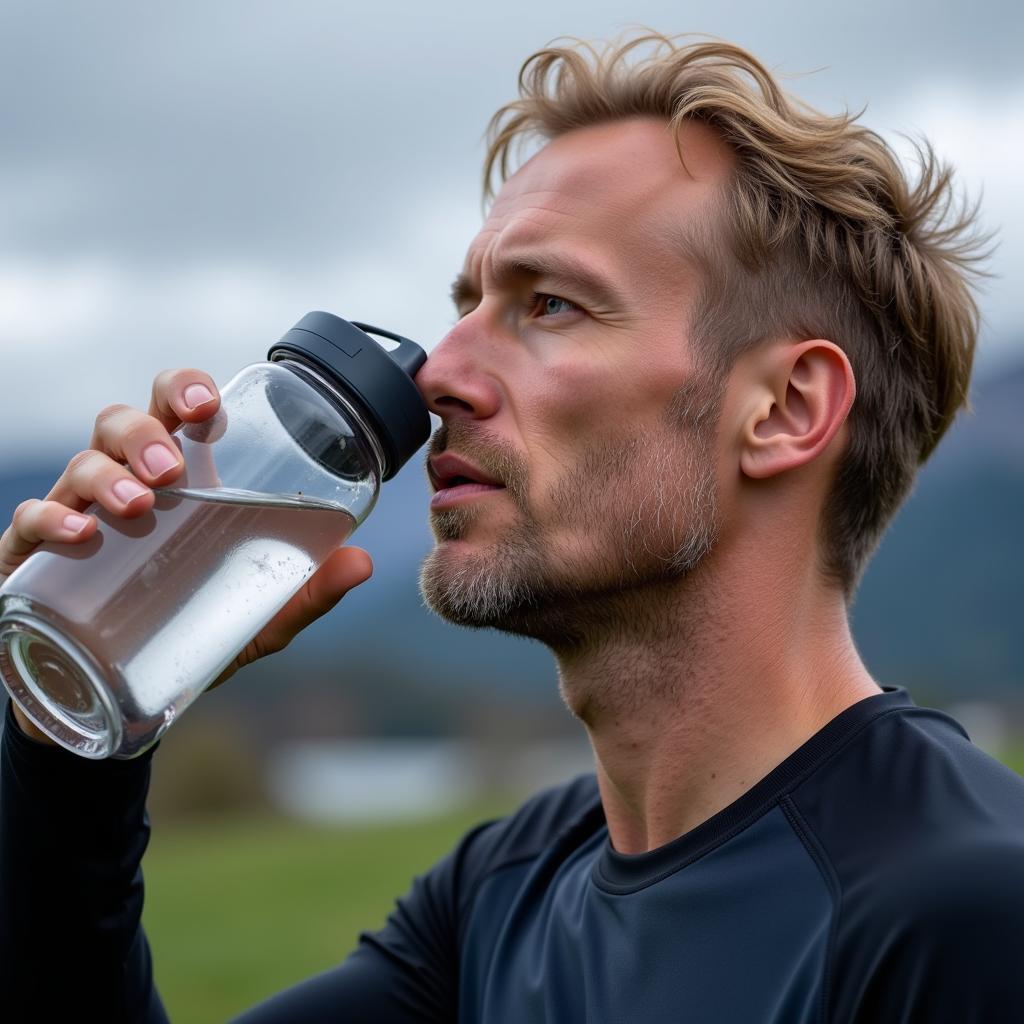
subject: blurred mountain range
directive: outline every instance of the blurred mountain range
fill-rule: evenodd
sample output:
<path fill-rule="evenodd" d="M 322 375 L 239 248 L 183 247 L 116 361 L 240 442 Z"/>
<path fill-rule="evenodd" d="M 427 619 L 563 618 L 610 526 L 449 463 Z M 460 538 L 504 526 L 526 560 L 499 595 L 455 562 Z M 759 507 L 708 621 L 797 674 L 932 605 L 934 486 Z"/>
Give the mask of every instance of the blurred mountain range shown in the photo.
<path fill-rule="evenodd" d="M 944 699 L 1024 695 L 1024 423 L 1024 364 L 1016 364 L 980 381 L 972 391 L 972 412 L 961 417 L 919 476 L 915 491 L 886 535 L 860 589 L 853 616 L 855 634 L 868 665 L 880 679 L 907 685 L 916 694 L 929 693 Z"/>
<path fill-rule="evenodd" d="M 1024 698 L 1024 540 L 1024 362 L 978 382 L 973 393 L 974 413 L 963 416 L 922 472 L 914 493 L 890 530 L 864 579 L 853 614 L 855 635 L 869 668 L 880 681 L 908 686 L 919 703 L 1016 696 Z M 401 734 L 427 734 L 486 726 L 486 719 L 512 714 L 557 730 L 570 721 L 551 712 L 559 705 L 556 674 L 549 653 L 537 644 L 489 632 L 460 629 L 445 624 L 422 607 L 417 586 L 418 566 L 432 544 L 425 517 L 429 491 L 418 459 L 384 487 L 376 510 L 353 540 L 374 555 L 375 576 L 282 653 L 246 669 L 246 685 L 231 684 L 206 697 L 228 714 L 240 709 L 273 719 L 276 734 L 317 735 L 339 731 L 382 731 Z M 53 462 L 0 473 L 0 530 L 23 498 L 45 495 L 67 460 Z"/>

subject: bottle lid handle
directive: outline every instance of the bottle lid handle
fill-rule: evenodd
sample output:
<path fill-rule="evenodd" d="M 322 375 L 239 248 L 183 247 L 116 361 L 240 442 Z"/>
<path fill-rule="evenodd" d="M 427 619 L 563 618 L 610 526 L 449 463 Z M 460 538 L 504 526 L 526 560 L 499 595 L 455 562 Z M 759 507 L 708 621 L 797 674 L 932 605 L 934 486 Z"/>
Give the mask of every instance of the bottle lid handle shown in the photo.
<path fill-rule="evenodd" d="M 413 379 L 426 360 L 426 353 L 418 344 L 394 332 L 361 322 L 351 321 L 353 325 L 368 334 L 381 336 L 397 343 L 397 347 L 387 350 L 389 357 L 411 378 Z"/>

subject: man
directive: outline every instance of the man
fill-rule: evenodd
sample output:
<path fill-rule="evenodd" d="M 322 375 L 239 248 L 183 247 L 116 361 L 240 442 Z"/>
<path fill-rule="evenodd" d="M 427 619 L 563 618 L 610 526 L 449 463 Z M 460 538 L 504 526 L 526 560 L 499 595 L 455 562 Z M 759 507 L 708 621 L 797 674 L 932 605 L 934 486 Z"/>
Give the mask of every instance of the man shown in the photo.
<path fill-rule="evenodd" d="M 948 223 L 949 176 L 928 157 L 913 187 L 881 140 L 846 117 L 828 118 L 792 103 L 751 55 L 723 43 L 676 46 L 659 38 L 647 60 L 634 61 L 636 47 L 544 50 L 526 62 L 521 99 L 495 116 L 486 174 L 508 172 L 510 147 L 529 132 L 547 143 L 504 183 L 454 285 L 460 318 L 416 380 L 443 425 L 430 445 L 431 519 L 438 542 L 421 575 L 426 600 L 451 621 L 538 637 L 556 654 L 564 697 L 591 737 L 597 773 L 536 796 L 508 820 L 481 826 L 415 884 L 388 921 L 341 966 L 251 1011 L 245 1022 L 760 1022 L 1017 1021 L 1024 1017 L 1024 782 L 972 747 L 955 722 L 873 682 L 849 637 L 847 605 L 879 535 L 966 397 L 978 315 L 965 280 L 973 259 L 968 222 Z M 87 763 L 37 742 L 23 716 L 8 728 L 4 759 L 4 988 L 28 1005 L 100 1006 L 103 1021 L 164 1021 L 139 920 L 147 763 Z M 96 519 L 78 515 L 92 499 L 126 516 L 151 507 L 151 489 L 181 472 L 167 430 L 213 414 L 217 390 L 207 374 L 187 369 L 158 376 L 149 415 L 121 406 L 101 412 L 90 451 L 75 458 L 46 501 L 22 504 L 0 547 L 7 572 L 44 539 L 71 542 L 91 535 Z M 233 669 L 281 645 L 371 572 L 364 552 L 340 551 L 240 657 Z"/>

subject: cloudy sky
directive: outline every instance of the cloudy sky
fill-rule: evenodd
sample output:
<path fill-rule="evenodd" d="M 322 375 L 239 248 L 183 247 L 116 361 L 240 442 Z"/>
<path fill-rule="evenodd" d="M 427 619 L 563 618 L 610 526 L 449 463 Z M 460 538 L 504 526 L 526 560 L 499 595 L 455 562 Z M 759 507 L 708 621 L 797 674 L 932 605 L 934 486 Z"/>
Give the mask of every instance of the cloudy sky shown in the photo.
<path fill-rule="evenodd" d="M 432 346 L 452 322 L 447 287 L 480 220 L 479 177 L 483 129 L 493 109 L 514 95 L 516 71 L 525 56 L 557 35 L 605 38 L 638 23 L 667 32 L 706 32 L 746 45 L 789 80 L 790 89 L 824 109 L 868 106 L 864 121 L 898 143 L 900 132 L 925 133 L 956 167 L 969 193 L 984 192 L 984 220 L 1002 239 L 982 303 L 986 320 L 982 362 L 990 370 L 1024 353 L 1024 196 L 1017 182 L 1024 153 L 1024 69 L 1017 52 L 1024 35 L 1024 7 L 1009 3 L 915 2 L 809 3 L 528 0 L 498 6 L 479 0 L 253 3 L 240 0 L 175 0 L 170 4 L 4 0 L 0 16 L 0 470 L 47 454 L 67 456 L 87 444 L 95 412 L 114 401 L 146 406 L 151 378 L 166 366 L 200 365 L 222 383 L 240 366 L 262 358 L 268 345 L 308 309 L 320 308 L 391 327 Z"/>

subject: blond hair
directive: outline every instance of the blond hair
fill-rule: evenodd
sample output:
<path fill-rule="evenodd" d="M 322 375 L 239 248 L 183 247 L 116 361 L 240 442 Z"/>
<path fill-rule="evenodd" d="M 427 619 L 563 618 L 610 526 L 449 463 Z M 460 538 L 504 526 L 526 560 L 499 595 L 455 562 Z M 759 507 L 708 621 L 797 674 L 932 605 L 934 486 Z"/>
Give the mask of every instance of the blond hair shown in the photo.
<path fill-rule="evenodd" d="M 736 155 L 735 169 L 725 188 L 717 219 L 700 246 L 706 273 L 690 327 L 715 372 L 723 374 L 742 351 L 779 336 L 824 337 L 838 344 L 852 361 L 858 394 L 849 418 L 849 439 L 823 510 L 820 545 L 824 571 L 851 596 L 867 560 L 924 462 L 966 402 L 980 316 L 969 284 L 987 253 L 976 227 L 976 207 L 957 205 L 949 169 L 926 143 L 918 144 L 919 174 L 911 184 L 894 152 L 879 135 L 857 123 L 857 114 L 824 115 L 785 94 L 765 67 L 745 49 L 719 41 L 681 43 L 654 32 L 601 48 L 579 41 L 550 46 L 528 57 L 519 74 L 519 99 L 502 107 L 490 121 L 484 176 L 485 197 L 493 195 L 492 181 L 509 176 L 516 145 L 531 138 L 549 140 L 578 128 L 640 116 L 661 117 L 675 128 L 692 119 L 716 130 Z"/>

